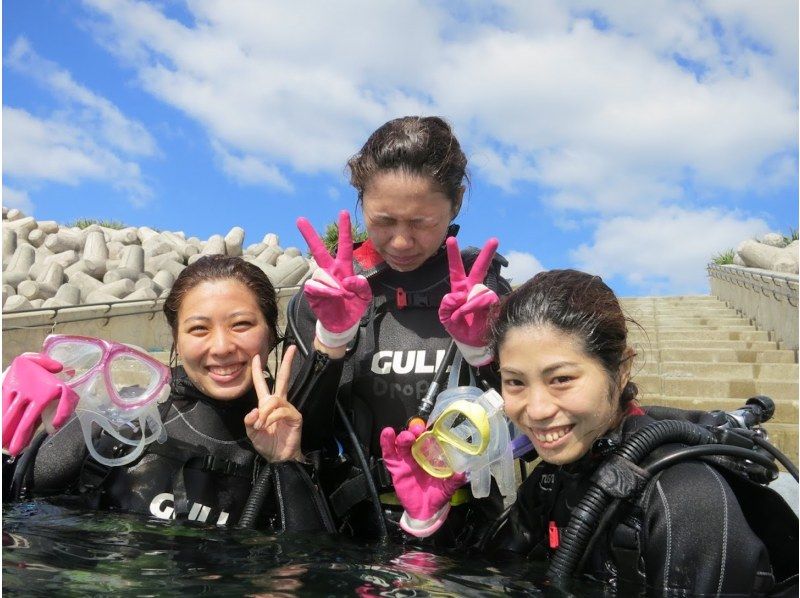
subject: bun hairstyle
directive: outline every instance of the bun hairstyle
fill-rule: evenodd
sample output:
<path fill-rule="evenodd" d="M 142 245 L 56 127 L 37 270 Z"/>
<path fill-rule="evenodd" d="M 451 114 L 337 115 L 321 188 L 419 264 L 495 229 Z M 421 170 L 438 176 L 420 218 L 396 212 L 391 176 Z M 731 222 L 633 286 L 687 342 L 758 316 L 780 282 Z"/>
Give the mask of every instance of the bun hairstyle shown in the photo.
<path fill-rule="evenodd" d="M 627 322 L 636 323 L 625 316 L 616 296 L 600 277 L 575 270 L 567 269 L 541 272 L 506 296 L 500 306 L 491 331 L 491 339 L 496 356 L 510 330 L 517 327 L 538 326 L 551 326 L 580 340 L 586 353 L 601 363 L 615 385 L 618 384 L 621 366 L 632 357 L 628 351 L 627 336 Z M 620 400 L 620 407 L 623 411 L 628 404 L 636 398 L 639 388 L 630 380 L 622 390 Z"/>
<path fill-rule="evenodd" d="M 380 173 L 393 171 L 428 178 L 435 182 L 457 210 L 460 206 L 465 184 L 470 184 L 467 170 L 467 159 L 449 124 L 439 117 L 406 116 L 389 121 L 373 132 L 359 152 L 349 159 L 347 166 L 350 172 L 350 182 L 358 192 L 359 202 L 374 176 Z"/>
<path fill-rule="evenodd" d="M 277 326 L 278 312 L 276 294 L 273 286 L 266 275 L 261 269 L 239 257 L 216 255 L 202 257 L 181 271 L 165 301 L 163 310 L 173 335 L 173 339 L 177 338 L 179 309 L 186 295 L 199 284 L 209 281 L 226 280 L 236 280 L 251 290 L 266 321 L 270 337 L 270 350 L 277 340 Z"/>

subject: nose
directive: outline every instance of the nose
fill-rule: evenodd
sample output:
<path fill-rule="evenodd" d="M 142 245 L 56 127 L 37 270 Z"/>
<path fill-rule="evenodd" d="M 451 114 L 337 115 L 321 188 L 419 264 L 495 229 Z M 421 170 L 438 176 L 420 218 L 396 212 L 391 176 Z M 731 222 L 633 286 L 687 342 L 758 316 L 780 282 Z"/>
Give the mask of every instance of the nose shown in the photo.
<path fill-rule="evenodd" d="M 535 422 L 546 422 L 554 417 L 558 411 L 558 406 L 546 388 L 539 386 L 533 386 L 530 390 L 527 399 L 525 410 L 526 414 L 530 421 Z"/>
<path fill-rule="evenodd" d="M 409 231 L 397 228 L 393 233 L 391 241 L 391 248 L 397 251 L 405 251 L 412 248 L 414 244 L 413 238 Z"/>
<path fill-rule="evenodd" d="M 230 353 L 235 350 L 233 340 L 226 330 L 222 329 L 215 329 L 212 333 L 210 350 L 212 354 L 218 355 L 222 355 Z"/>

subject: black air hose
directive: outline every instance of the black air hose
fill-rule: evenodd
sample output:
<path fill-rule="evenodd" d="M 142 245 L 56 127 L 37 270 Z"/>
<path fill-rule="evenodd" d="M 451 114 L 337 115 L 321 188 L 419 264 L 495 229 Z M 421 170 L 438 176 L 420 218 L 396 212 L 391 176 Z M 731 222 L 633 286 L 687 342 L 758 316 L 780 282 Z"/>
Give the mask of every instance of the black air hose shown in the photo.
<path fill-rule="evenodd" d="M 370 496 L 371 502 L 377 518 L 382 540 L 388 539 L 388 531 L 376 486 L 372 478 L 371 471 L 355 431 L 337 397 L 335 403 L 337 412 L 349 436 L 357 459 L 363 470 Z M 287 310 L 287 322 L 296 345 L 304 358 L 308 358 L 309 352 L 297 329 L 295 320 L 292 316 L 295 304 L 299 299 L 299 293 L 290 300 Z"/>
<path fill-rule="evenodd" d="M 588 544 L 603 514 L 614 498 L 596 485 L 592 484 L 574 509 L 568 526 L 560 538 L 560 545 L 553 557 L 547 572 L 547 578 L 555 581 L 567 578 L 572 575 Z M 708 430 L 686 421 L 666 420 L 655 422 L 635 433 L 619 447 L 613 453 L 636 464 L 662 444 L 677 442 L 694 445 L 703 444 L 712 444 L 716 442 L 714 435 Z"/>
<path fill-rule="evenodd" d="M 272 488 L 271 479 L 273 471 L 271 464 L 266 463 L 259 473 L 258 477 L 254 483 L 244 507 L 238 523 L 238 527 L 245 528 L 253 528 L 257 517 L 261 510 L 266 499 L 270 493 Z"/>
<path fill-rule="evenodd" d="M 23 499 L 23 493 L 28 490 L 28 482 L 29 474 L 41 447 L 48 436 L 47 431 L 41 431 L 36 435 L 31 443 L 24 451 L 19 459 L 13 474 L 10 490 L 11 500 L 15 502 Z"/>
<path fill-rule="evenodd" d="M 701 445 L 699 446 L 684 447 L 675 451 L 648 464 L 645 469 L 652 475 L 677 463 L 684 460 L 699 457 L 719 455 L 746 459 L 762 466 L 769 471 L 774 471 L 777 477 L 777 467 L 769 456 L 743 447 L 720 445 Z"/>

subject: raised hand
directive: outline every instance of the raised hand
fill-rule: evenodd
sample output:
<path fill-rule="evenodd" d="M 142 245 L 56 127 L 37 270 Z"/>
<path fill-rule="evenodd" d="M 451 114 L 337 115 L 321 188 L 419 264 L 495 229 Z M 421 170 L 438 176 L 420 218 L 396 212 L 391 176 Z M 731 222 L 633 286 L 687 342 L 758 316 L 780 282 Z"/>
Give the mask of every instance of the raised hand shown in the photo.
<path fill-rule="evenodd" d="M 411 447 L 418 435 L 419 430 L 412 431 L 406 430 L 397 435 L 392 427 L 387 427 L 381 432 L 380 441 L 384 463 L 391 475 L 395 492 L 405 511 L 399 525 L 407 532 L 418 537 L 425 537 L 431 535 L 442 525 L 449 511 L 450 499 L 457 489 L 466 482 L 466 476 L 459 472 L 446 479 L 433 478 L 423 470 L 412 456 Z"/>
<path fill-rule="evenodd" d="M 61 427 L 75 411 L 79 397 L 67 383 L 54 375 L 62 370 L 62 364 L 43 354 L 37 353 L 25 353 L 15 358 L 5 375 L 2 384 L 2 446 L 15 456 L 27 446 L 34 432 L 38 427 L 44 412 L 55 407 L 55 414 L 52 419 L 51 426 L 53 430 Z"/>
<path fill-rule="evenodd" d="M 360 319 L 364 314 L 372 299 L 372 293 L 368 282 L 364 276 L 354 274 L 352 262 L 353 250 L 352 234 L 349 213 L 344 210 L 340 212 L 338 225 L 339 235 L 337 255 L 334 259 L 328 252 L 319 236 L 309 221 L 302 217 L 297 219 L 297 225 L 319 267 L 311 278 L 304 284 L 304 294 L 312 310 L 318 319 L 316 329 L 317 337 L 322 344 L 332 348 L 345 346 L 356 335 Z"/>
<path fill-rule="evenodd" d="M 439 319 L 443 326 L 455 341 L 465 359 L 472 365 L 476 366 L 488 364 L 492 358 L 488 345 L 487 335 L 491 308 L 500 301 L 495 293 L 482 284 L 486 276 L 499 243 L 496 238 L 490 238 L 481 250 L 468 275 L 466 275 L 458 244 L 454 237 L 448 237 L 446 245 L 450 274 L 451 292 L 444 297 L 439 307 Z"/>
<path fill-rule="evenodd" d="M 251 365 L 254 385 L 258 398 L 258 406 L 245 416 L 244 420 L 247 435 L 257 452 L 269 462 L 275 462 L 291 460 L 302 460 L 301 443 L 302 415 L 287 399 L 287 395 L 291 370 L 291 365 L 297 350 L 296 346 L 290 346 L 285 352 L 279 369 L 277 373 L 274 392 L 270 393 L 262 374 L 261 357 L 257 354 L 253 357 Z"/>

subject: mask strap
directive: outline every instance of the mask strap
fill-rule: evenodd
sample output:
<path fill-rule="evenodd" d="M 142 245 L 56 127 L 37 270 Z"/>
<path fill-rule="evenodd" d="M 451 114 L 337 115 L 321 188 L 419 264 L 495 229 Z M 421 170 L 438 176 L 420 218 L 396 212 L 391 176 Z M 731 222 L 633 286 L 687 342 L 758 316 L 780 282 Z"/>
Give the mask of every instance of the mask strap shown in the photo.
<path fill-rule="evenodd" d="M 85 443 L 90 454 L 96 461 L 110 467 L 114 467 L 126 465 L 137 459 L 142 453 L 148 441 L 143 432 L 139 438 L 134 440 L 123 437 L 109 423 L 108 419 L 100 414 L 89 410 L 79 409 L 77 413 L 81 426 Z M 135 447 L 132 451 L 121 457 L 113 459 L 102 456 L 96 450 L 92 436 L 92 423 L 97 423 L 99 427 L 114 438 L 130 446 Z M 144 418 L 140 416 L 140 425 L 145 426 Z M 151 441 L 156 438 L 151 434 Z"/>

